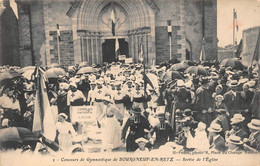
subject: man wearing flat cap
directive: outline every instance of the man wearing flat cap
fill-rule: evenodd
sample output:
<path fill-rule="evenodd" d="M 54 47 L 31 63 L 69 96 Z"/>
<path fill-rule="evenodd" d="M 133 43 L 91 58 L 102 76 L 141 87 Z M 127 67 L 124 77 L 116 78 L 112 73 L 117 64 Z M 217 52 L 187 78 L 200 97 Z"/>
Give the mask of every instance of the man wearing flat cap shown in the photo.
<path fill-rule="evenodd" d="M 243 123 L 245 119 L 242 115 L 243 114 L 235 114 L 233 118 L 231 118 L 231 120 L 230 124 L 232 128 L 231 130 L 226 132 L 225 137 L 226 139 L 233 135 L 240 137 L 241 140 L 243 140 L 243 139 L 248 137 L 248 134 L 244 131 L 243 127 Z"/>
<path fill-rule="evenodd" d="M 159 119 L 159 123 L 156 125 L 150 130 L 149 137 L 152 137 L 154 132 L 156 133 L 156 138 L 155 138 L 153 147 L 154 149 L 158 149 L 159 147 L 163 145 L 167 142 L 169 141 L 173 141 L 174 139 L 174 134 L 172 128 L 169 123 L 165 121 L 165 113 L 160 113 L 157 115 Z"/>
<path fill-rule="evenodd" d="M 125 138 L 128 128 L 130 128 L 130 130 L 126 140 L 126 148 L 127 152 L 131 152 L 135 151 L 138 147 L 138 143 L 137 145 L 135 141 L 137 138 L 143 137 L 147 137 L 147 136 L 144 130 L 150 130 L 151 128 L 149 121 L 144 117 L 141 114 L 141 110 L 139 107 L 135 107 L 134 109 L 133 107 L 133 113 L 134 115 L 129 117 L 126 122 L 122 130 L 121 138 L 123 142 L 125 142 Z"/>

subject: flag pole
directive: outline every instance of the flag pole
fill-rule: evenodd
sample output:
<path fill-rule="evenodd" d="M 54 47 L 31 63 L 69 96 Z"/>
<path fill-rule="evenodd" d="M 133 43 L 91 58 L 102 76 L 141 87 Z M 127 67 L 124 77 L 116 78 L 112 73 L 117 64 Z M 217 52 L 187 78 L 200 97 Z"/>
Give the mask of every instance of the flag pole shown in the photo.
<path fill-rule="evenodd" d="M 60 63 L 60 45 L 59 41 L 60 39 L 60 35 L 59 24 L 57 24 L 57 46 L 58 60 L 59 65 Z"/>
<path fill-rule="evenodd" d="M 234 8 L 233 11 L 233 57 L 235 57 L 235 51 L 234 53 L 235 49 L 235 13 L 236 15 L 235 11 L 236 12 Z"/>
<path fill-rule="evenodd" d="M 172 33 L 171 35 L 172 31 L 171 20 L 168 20 L 167 22 L 168 26 L 168 30 L 169 42 L 169 55 L 170 53 L 169 57 L 171 61 L 172 58 Z"/>

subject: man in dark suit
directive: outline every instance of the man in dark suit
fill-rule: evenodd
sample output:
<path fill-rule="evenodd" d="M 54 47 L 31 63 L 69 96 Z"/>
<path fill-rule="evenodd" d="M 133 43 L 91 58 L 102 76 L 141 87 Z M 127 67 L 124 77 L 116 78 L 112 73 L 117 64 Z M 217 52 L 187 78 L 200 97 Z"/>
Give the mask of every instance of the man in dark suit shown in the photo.
<path fill-rule="evenodd" d="M 192 99 L 191 100 L 191 95 L 190 91 L 186 89 L 185 85 L 183 80 L 179 80 L 176 82 L 177 88 L 172 91 L 173 96 L 174 94 L 175 101 L 173 102 L 173 106 L 171 114 L 170 112 L 171 119 L 174 119 L 175 114 L 175 110 L 179 109 L 182 110 L 189 108 L 190 108 L 191 103 Z M 171 121 L 172 128 L 174 126 L 173 121 Z"/>
<path fill-rule="evenodd" d="M 224 133 L 230 129 L 230 127 L 227 117 L 227 113 L 225 109 L 217 109 L 216 111 L 217 115 L 216 119 L 215 119 L 210 123 L 213 124 L 215 123 L 220 125 L 222 129 L 223 134 Z"/>
<path fill-rule="evenodd" d="M 218 151 L 225 151 L 226 149 L 225 145 L 225 141 L 223 137 L 220 134 L 222 130 L 221 126 L 219 124 L 213 123 L 207 130 L 209 131 L 209 135 L 210 149 Z"/>
<path fill-rule="evenodd" d="M 126 132 L 130 126 L 130 129 L 129 133 L 127 137 L 126 144 L 126 148 L 127 152 L 133 152 L 138 148 L 138 144 L 134 141 L 137 139 L 141 137 L 142 137 L 146 138 L 147 136 L 144 130 L 145 129 L 150 130 L 151 128 L 149 121 L 143 116 L 141 114 L 141 109 L 138 107 L 137 107 L 133 109 L 134 116 L 130 116 L 126 122 L 122 130 L 121 138 L 124 143 L 125 141 Z"/>
<path fill-rule="evenodd" d="M 242 111 L 242 98 L 240 93 L 238 91 L 237 93 L 238 82 L 236 80 L 232 80 L 229 85 L 229 86 L 231 90 L 230 90 L 224 94 L 224 102 L 226 105 L 229 111 L 230 115 L 230 117 L 234 117 L 232 116 L 236 113 L 241 113 Z"/>
<path fill-rule="evenodd" d="M 202 78 L 201 82 L 201 86 L 197 89 L 195 95 L 196 99 L 195 104 L 195 108 L 194 117 L 196 121 L 202 122 L 209 126 L 211 117 L 208 116 L 211 116 L 211 113 L 208 112 L 209 108 L 211 108 L 213 105 L 214 101 L 212 97 L 212 94 L 208 88 L 208 79 L 206 78 Z"/>
<path fill-rule="evenodd" d="M 243 140 L 243 139 L 248 137 L 248 134 L 244 131 L 243 126 L 243 122 L 245 118 L 241 115 L 243 114 L 235 114 L 233 118 L 231 118 L 231 124 L 230 122 L 232 129 L 229 131 L 227 131 L 225 137 L 226 139 L 233 135 L 240 137 L 241 140 Z"/>
<path fill-rule="evenodd" d="M 165 122 L 165 114 L 163 113 L 159 113 L 158 116 L 160 123 L 159 123 L 153 127 L 150 131 L 149 135 L 150 139 L 155 131 L 156 135 L 156 138 L 154 142 L 153 148 L 156 149 L 157 149 L 162 145 L 169 141 L 173 141 L 174 139 L 174 134 L 172 128 L 168 122 Z"/>

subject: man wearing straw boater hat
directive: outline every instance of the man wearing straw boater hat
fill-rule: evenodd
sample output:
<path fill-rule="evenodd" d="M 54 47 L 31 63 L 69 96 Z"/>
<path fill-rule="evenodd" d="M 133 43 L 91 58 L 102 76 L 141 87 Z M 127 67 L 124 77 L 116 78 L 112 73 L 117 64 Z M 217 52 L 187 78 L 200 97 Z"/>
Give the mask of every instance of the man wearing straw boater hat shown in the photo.
<path fill-rule="evenodd" d="M 234 80 L 231 80 L 229 84 L 228 85 L 230 88 L 230 90 L 224 94 L 224 102 L 226 105 L 229 111 L 230 115 L 230 117 L 234 117 L 232 116 L 236 113 L 241 113 L 242 108 L 241 104 L 242 102 L 242 98 L 240 93 L 238 91 L 237 93 L 237 88 L 239 84 L 238 85 L 238 81 Z"/>
<path fill-rule="evenodd" d="M 224 139 L 220 134 L 222 130 L 221 126 L 218 124 L 215 123 L 211 124 L 209 128 L 207 130 L 209 131 L 209 135 L 210 149 L 216 150 L 219 151 L 224 151 L 226 150 L 225 145 L 225 141 Z"/>
<path fill-rule="evenodd" d="M 141 115 L 141 109 L 142 108 L 137 107 L 133 108 L 133 113 L 134 115 L 129 117 L 126 122 L 122 130 L 122 133 L 121 138 L 123 142 L 125 142 L 125 138 L 128 128 L 130 128 L 129 134 L 128 134 L 126 142 L 126 148 L 127 152 L 131 152 L 135 151 L 138 147 L 138 146 L 135 142 L 136 139 L 141 137 L 145 137 L 147 136 L 144 130 L 150 130 L 151 127 L 149 122 L 146 118 Z"/>
<path fill-rule="evenodd" d="M 231 118 L 231 120 L 230 124 L 232 128 L 231 130 L 226 132 L 226 136 L 225 134 L 226 139 L 233 135 L 240 137 L 241 140 L 243 140 L 243 139 L 248 137 L 248 134 L 244 131 L 243 127 L 243 123 L 245 119 L 242 115 L 243 114 L 235 114 L 233 118 Z"/>
<path fill-rule="evenodd" d="M 248 139 L 244 139 L 244 142 L 249 146 L 254 149 L 256 149 L 259 153 L 260 151 L 260 120 L 258 119 L 252 119 L 250 123 L 249 122 L 248 127 L 251 133 Z"/>
<path fill-rule="evenodd" d="M 233 135 L 230 136 L 230 137 L 226 139 L 226 146 L 229 148 L 226 150 L 231 151 L 244 151 L 244 149 L 243 144 L 244 144 L 240 137 Z"/>
<path fill-rule="evenodd" d="M 150 131 L 149 135 L 150 139 L 154 139 L 150 137 L 152 137 L 154 132 L 156 133 L 156 138 L 155 138 L 153 147 L 154 149 L 158 149 L 159 147 L 163 145 L 167 142 L 169 141 L 173 141 L 174 139 L 174 134 L 172 128 L 169 123 L 164 120 L 166 120 L 164 110 L 163 108 L 163 111 L 159 112 L 157 116 L 158 116 L 159 122 L 158 124 L 153 127 Z M 153 142 L 152 140 L 151 142 Z"/>

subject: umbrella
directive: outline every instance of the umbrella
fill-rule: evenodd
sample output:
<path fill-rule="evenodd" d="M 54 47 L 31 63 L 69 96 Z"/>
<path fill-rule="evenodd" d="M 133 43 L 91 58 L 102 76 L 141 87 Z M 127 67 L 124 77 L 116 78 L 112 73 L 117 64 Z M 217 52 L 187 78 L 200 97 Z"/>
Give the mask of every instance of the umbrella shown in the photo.
<path fill-rule="evenodd" d="M 202 66 L 198 65 L 200 66 L 192 66 L 188 67 L 185 71 L 185 73 L 195 74 L 196 76 L 199 75 L 207 76 L 208 75 L 208 71 Z"/>
<path fill-rule="evenodd" d="M 27 70 L 21 75 L 28 80 L 32 80 L 32 75 L 35 71 L 34 68 L 33 70 Z"/>
<path fill-rule="evenodd" d="M 181 72 L 168 70 L 164 75 L 163 78 L 163 80 L 167 81 L 165 82 L 171 81 L 175 79 L 183 79 L 183 76 L 179 73 Z"/>
<path fill-rule="evenodd" d="M 22 75 L 16 71 L 11 69 L 12 70 L 6 71 L 4 71 L 4 72 L 0 74 L 0 82 L 7 79 L 12 79 L 16 77 L 21 77 Z"/>
<path fill-rule="evenodd" d="M 36 67 L 34 66 L 27 66 L 19 70 L 20 73 L 23 73 L 27 71 L 28 70 L 35 70 Z"/>
<path fill-rule="evenodd" d="M 243 70 L 243 65 L 239 59 L 235 58 L 229 58 L 222 60 L 223 61 L 219 64 L 222 66 L 228 67 L 228 66 L 233 68 L 234 69 Z"/>
<path fill-rule="evenodd" d="M 20 127 L 8 127 L 10 128 L 1 129 L 0 132 L 0 144 L 2 144 L 6 142 L 14 142 L 23 143 L 29 141 L 38 141 L 38 139 L 32 132 L 32 131 L 26 128 Z"/>
<path fill-rule="evenodd" d="M 92 67 L 83 67 L 82 69 L 81 67 L 77 73 L 78 74 L 92 73 L 96 72 L 96 69 Z"/>
<path fill-rule="evenodd" d="M 85 61 L 83 63 L 82 61 L 79 65 L 79 68 L 87 67 L 90 66 L 89 62 Z"/>
<path fill-rule="evenodd" d="M 170 69 L 172 71 L 182 71 L 182 72 L 186 70 L 189 66 L 189 64 L 185 62 L 180 62 L 182 63 L 178 63 L 171 66 Z"/>
<path fill-rule="evenodd" d="M 45 76 L 49 78 L 48 76 L 49 76 L 53 75 L 54 76 L 53 74 L 57 75 L 57 77 L 66 75 L 66 73 L 64 69 L 60 68 L 52 68 L 48 69 L 45 73 Z"/>
<path fill-rule="evenodd" d="M 54 63 L 50 65 L 49 68 L 57 68 L 61 67 L 61 65 L 57 63 Z"/>

